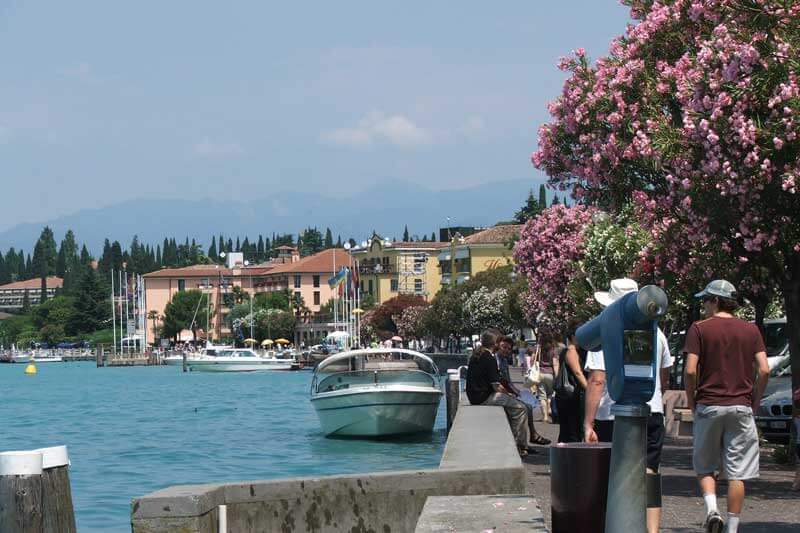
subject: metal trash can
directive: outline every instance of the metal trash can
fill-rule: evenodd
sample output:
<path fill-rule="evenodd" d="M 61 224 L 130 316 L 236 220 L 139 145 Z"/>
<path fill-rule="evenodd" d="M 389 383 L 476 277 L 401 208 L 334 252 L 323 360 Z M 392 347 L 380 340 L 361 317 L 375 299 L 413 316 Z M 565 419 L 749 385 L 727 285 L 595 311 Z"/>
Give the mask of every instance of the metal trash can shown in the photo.
<path fill-rule="evenodd" d="M 550 447 L 552 533 L 604 533 L 605 523 L 611 450 L 611 443 L 588 444 L 584 443 L 560 443 Z"/>

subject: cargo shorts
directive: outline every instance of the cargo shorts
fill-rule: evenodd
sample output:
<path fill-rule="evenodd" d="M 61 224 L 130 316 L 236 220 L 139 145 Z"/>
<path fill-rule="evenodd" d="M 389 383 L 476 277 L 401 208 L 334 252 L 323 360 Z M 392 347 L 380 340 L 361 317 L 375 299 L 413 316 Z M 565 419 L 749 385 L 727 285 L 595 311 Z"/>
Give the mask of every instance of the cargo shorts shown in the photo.
<path fill-rule="evenodd" d="M 693 426 L 694 439 L 693 452 L 693 466 L 696 473 L 702 475 L 720 472 L 721 477 L 733 480 L 745 480 L 759 477 L 759 440 L 751 407 L 741 405 L 725 406 L 713 406 L 698 404 L 695 411 Z"/>

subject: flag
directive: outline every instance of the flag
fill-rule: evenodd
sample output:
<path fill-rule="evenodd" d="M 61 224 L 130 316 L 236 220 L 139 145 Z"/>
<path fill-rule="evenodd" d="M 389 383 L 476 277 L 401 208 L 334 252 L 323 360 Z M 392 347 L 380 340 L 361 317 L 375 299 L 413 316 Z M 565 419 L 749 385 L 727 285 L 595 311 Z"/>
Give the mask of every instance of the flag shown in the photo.
<path fill-rule="evenodd" d="M 329 277 L 328 283 L 330 288 L 333 289 L 339 286 L 346 281 L 347 275 L 348 270 L 346 268 L 342 268 L 339 272 L 330 278 Z"/>

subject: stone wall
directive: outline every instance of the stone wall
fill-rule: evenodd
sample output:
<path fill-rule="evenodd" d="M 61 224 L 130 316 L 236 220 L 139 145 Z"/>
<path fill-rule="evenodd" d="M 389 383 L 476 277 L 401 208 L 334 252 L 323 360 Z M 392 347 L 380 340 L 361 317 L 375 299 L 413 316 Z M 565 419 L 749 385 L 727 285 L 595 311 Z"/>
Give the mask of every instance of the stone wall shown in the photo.
<path fill-rule="evenodd" d="M 356 531 L 385 533 L 413 531 L 427 497 L 434 495 L 519 494 L 525 491 L 524 471 L 502 407 L 461 406 L 447 442 L 439 468 L 435 469 L 239 482 L 233 483 L 169 487 L 134 500 L 132 504 L 132 527 L 134 533 L 190 532 L 218 533 L 220 505 L 226 505 L 227 531 L 233 533 L 276 531 Z"/>

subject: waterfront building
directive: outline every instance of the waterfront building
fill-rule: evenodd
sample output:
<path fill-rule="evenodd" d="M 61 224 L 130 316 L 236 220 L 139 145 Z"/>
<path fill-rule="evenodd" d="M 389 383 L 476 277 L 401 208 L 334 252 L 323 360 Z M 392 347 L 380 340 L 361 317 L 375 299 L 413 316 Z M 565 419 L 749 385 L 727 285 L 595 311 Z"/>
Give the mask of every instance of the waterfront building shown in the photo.
<path fill-rule="evenodd" d="M 372 296 L 376 304 L 380 304 L 392 298 L 402 294 L 421 296 L 430 301 L 440 288 L 440 277 L 437 264 L 439 251 L 449 244 L 438 242 L 411 242 L 391 241 L 374 234 L 371 238 L 352 250 L 352 257 L 358 262 L 361 294 Z"/>
<path fill-rule="evenodd" d="M 144 275 L 147 314 L 154 310 L 159 317 L 163 316 L 166 306 L 176 293 L 183 290 L 199 290 L 205 294 L 212 319 L 208 336 L 213 340 L 231 336 L 225 320 L 237 292 L 243 292 L 252 296 L 263 292 L 288 291 L 291 296 L 300 295 L 310 314 L 318 313 L 333 295 L 327 281 L 339 269 L 350 264 L 349 254 L 343 249 L 329 249 L 301 259 L 296 248 L 280 247 L 277 258 L 262 264 L 247 265 L 242 253 L 228 253 L 225 265 L 194 265 L 182 268 L 166 268 Z M 318 328 L 318 336 L 328 332 L 325 328 Z M 199 325 L 205 337 L 206 324 Z M 148 328 L 153 328 L 153 321 L 148 319 Z M 155 338 L 154 331 L 147 338 Z"/>
<path fill-rule="evenodd" d="M 41 293 L 41 278 L 35 278 L 27 280 L 19 281 L 0 286 L 0 309 L 7 310 L 18 310 L 22 309 L 26 291 L 28 294 L 29 303 L 33 305 L 40 303 Z M 47 299 L 53 298 L 58 290 L 63 287 L 63 279 L 55 276 L 50 276 L 46 278 L 46 287 Z"/>
<path fill-rule="evenodd" d="M 451 235 L 450 243 L 445 243 L 445 247 L 439 251 L 438 258 L 441 285 L 446 286 L 450 284 L 452 271 L 451 256 L 455 255 L 456 277 L 456 285 L 468 280 L 477 273 L 513 263 L 513 255 L 510 243 L 519 236 L 522 225 L 504 224 L 488 228 L 465 237 Z"/>

